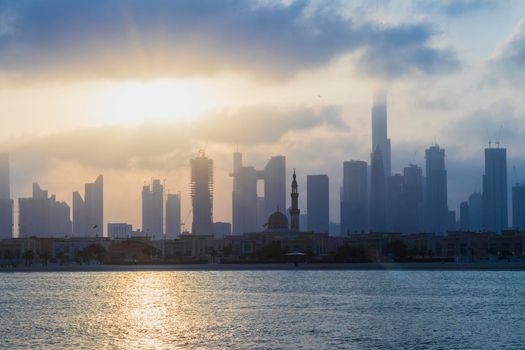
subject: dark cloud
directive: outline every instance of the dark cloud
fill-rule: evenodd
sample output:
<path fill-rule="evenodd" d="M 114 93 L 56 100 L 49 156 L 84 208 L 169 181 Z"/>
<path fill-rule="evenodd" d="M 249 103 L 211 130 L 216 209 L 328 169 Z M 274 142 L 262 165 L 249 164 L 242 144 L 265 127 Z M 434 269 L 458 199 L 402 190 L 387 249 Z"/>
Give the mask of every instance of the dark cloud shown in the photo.
<path fill-rule="evenodd" d="M 37 1 L 33 0 L 0 0 L 0 18 L 4 19 L 0 32 L 0 65 L 4 73 L 30 73 L 33 78 L 40 74 L 55 75 L 59 78 L 90 76 L 117 77 L 148 77 L 170 74 L 207 74 L 227 70 L 242 70 L 268 78 L 288 76 L 299 71 L 324 64 L 340 55 L 358 50 L 363 54 L 359 64 L 368 72 L 379 76 L 396 77 L 413 71 L 432 74 L 447 72 L 459 65 L 453 51 L 433 48 L 429 42 L 435 34 L 428 24 L 382 26 L 368 22 L 358 24 L 350 18 L 343 18 L 335 11 L 312 5 L 308 0 L 297 0 L 288 5 L 278 3 L 240 0 L 181 0 L 177 1 L 101 0 L 80 1 L 60 0 Z M 332 2 L 325 6 L 332 9 Z"/>
<path fill-rule="evenodd" d="M 13 153 L 13 157 L 30 158 L 38 160 L 38 164 L 45 164 L 49 161 L 65 161 L 99 169 L 129 169 L 133 168 L 156 169 L 171 169 L 185 166 L 198 147 L 202 147 L 205 143 L 229 143 L 249 146 L 278 143 L 285 134 L 294 131 L 309 130 L 321 126 L 327 126 L 339 130 L 347 130 L 348 126 L 343 121 L 338 107 L 324 107 L 316 109 L 300 108 L 284 110 L 264 106 L 243 108 L 236 110 L 212 112 L 193 122 L 184 122 L 146 123 L 138 125 L 122 124 L 62 132 L 50 135 L 11 139 L 0 146 Z"/>
<path fill-rule="evenodd" d="M 411 73 L 437 74 L 448 73 L 456 70 L 460 67 L 460 63 L 454 52 L 448 49 L 439 49 L 430 47 L 427 44 L 434 34 L 431 28 L 424 24 L 412 24 L 410 25 L 402 25 L 379 31 L 375 43 L 366 49 L 358 61 L 360 67 L 365 70 L 370 74 L 390 78 L 396 78 Z"/>

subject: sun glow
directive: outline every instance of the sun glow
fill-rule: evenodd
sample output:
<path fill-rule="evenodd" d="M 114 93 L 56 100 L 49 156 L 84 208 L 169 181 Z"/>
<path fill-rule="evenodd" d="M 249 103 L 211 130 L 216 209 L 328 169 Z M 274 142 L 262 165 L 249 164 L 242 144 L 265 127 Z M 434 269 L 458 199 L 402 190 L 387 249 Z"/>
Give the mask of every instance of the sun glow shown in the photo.
<path fill-rule="evenodd" d="M 93 112 L 96 117 L 108 122 L 137 122 L 166 120 L 177 121 L 194 119 L 203 113 L 214 107 L 215 103 L 209 88 L 204 83 L 182 80 L 158 80 L 149 82 L 124 82 L 104 87 L 97 92 L 93 105 Z"/>

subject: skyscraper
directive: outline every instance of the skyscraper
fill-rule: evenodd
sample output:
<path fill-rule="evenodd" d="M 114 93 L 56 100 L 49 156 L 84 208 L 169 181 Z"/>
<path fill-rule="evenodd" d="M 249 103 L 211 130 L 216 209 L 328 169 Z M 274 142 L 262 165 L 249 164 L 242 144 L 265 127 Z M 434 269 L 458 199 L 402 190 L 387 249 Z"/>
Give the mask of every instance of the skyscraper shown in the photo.
<path fill-rule="evenodd" d="M 479 193 L 474 193 L 469 196 L 468 205 L 469 214 L 468 212 L 469 219 L 469 230 L 473 232 L 478 232 L 482 231 L 483 225 L 483 221 L 482 219 L 483 215 L 482 195 Z"/>
<path fill-rule="evenodd" d="M 375 152 L 376 148 L 379 148 L 383 165 L 383 169 L 385 178 L 391 175 L 391 142 L 388 136 L 387 113 L 387 96 L 385 91 L 379 91 L 374 96 L 374 102 L 371 110 L 372 128 L 372 153 Z"/>
<path fill-rule="evenodd" d="M 103 230 L 104 226 L 103 217 L 103 176 L 99 174 L 94 183 L 85 183 L 85 203 L 87 231 L 87 236 L 94 236 L 103 237 Z"/>
<path fill-rule="evenodd" d="M 99 175 L 93 183 L 85 183 L 85 195 L 83 200 L 78 191 L 73 192 L 73 234 L 76 236 L 83 236 L 92 237 L 96 236 L 101 237 L 103 236 L 103 176 Z"/>
<path fill-rule="evenodd" d="M 392 232 L 403 232 L 404 226 L 403 227 L 405 217 L 404 206 L 405 198 L 404 187 L 405 183 L 404 176 L 400 174 L 395 174 L 388 177 L 387 182 L 386 210 L 387 226 L 387 231 Z"/>
<path fill-rule="evenodd" d="M 521 231 L 525 231 L 525 183 L 516 183 L 512 188 L 512 224 L 513 222 L 512 228 Z"/>
<path fill-rule="evenodd" d="M 19 198 L 19 237 L 61 237 L 71 234 L 70 208 L 66 203 L 57 201 L 54 195 L 49 196 L 48 191 L 41 189 L 38 183 L 33 183 L 32 198 Z"/>
<path fill-rule="evenodd" d="M 264 182 L 265 213 L 265 218 L 267 218 L 278 209 L 285 212 L 286 206 L 286 160 L 284 156 L 273 156 L 266 165 L 263 172 Z"/>
<path fill-rule="evenodd" d="M 10 188 L 10 170 L 9 155 L 6 153 L 0 153 L 0 199 L 11 199 Z"/>
<path fill-rule="evenodd" d="M 433 232 L 438 234 L 442 234 L 446 233 L 448 227 L 449 219 L 447 192 L 447 173 L 445 167 L 445 150 L 440 148 L 438 145 L 433 145 L 425 151 L 426 167 L 426 187 L 425 210 L 425 228 L 427 232 Z"/>
<path fill-rule="evenodd" d="M 13 200 L 11 199 L 10 188 L 10 170 L 9 157 L 7 153 L 0 153 L 0 238 L 13 238 Z"/>
<path fill-rule="evenodd" d="M 356 232 L 364 232 L 368 231 L 368 164 L 364 161 L 353 160 L 355 161 L 347 161 L 343 163 L 343 185 L 341 189 L 341 213 L 340 217 L 341 223 L 341 234 L 345 235 Z"/>
<path fill-rule="evenodd" d="M 204 151 L 200 150 L 197 157 L 190 160 L 191 170 L 191 193 L 193 213 L 192 233 L 197 234 L 207 234 L 211 235 L 213 232 L 213 160 L 206 157 Z"/>
<path fill-rule="evenodd" d="M 299 195 L 298 191 L 298 187 L 296 179 L 295 169 L 294 168 L 293 177 L 291 188 L 292 188 L 291 195 L 291 201 L 290 216 L 291 220 L 290 227 L 291 231 L 299 231 L 300 229 L 300 225 L 299 221 L 300 211 L 298 205 L 298 199 Z"/>
<path fill-rule="evenodd" d="M 383 158 L 381 152 L 380 147 L 376 147 L 372 155 L 371 168 L 370 209 L 370 231 L 375 232 L 382 232 L 386 231 L 386 190 L 385 171 L 383 167 Z"/>
<path fill-rule="evenodd" d="M 78 237 L 86 235 L 87 231 L 85 203 L 82 197 L 78 191 L 74 191 L 72 195 L 73 215 L 73 235 Z"/>
<path fill-rule="evenodd" d="M 485 230 L 499 232 L 508 228 L 508 215 L 507 192 L 507 173 L 506 148 L 485 148 L 485 173 L 483 176 L 483 224 Z"/>
<path fill-rule="evenodd" d="M 459 229 L 464 231 L 468 231 L 470 230 L 469 209 L 469 205 L 467 201 L 464 201 L 460 203 L 460 212 Z"/>
<path fill-rule="evenodd" d="M 239 175 L 239 170 L 242 166 L 242 152 L 233 152 L 233 167 L 231 175 L 233 179 L 232 202 L 232 228 L 233 232 L 237 234 L 241 232 L 242 223 L 241 222 L 242 218 L 241 213 L 242 208 L 241 203 L 241 191 Z"/>
<path fill-rule="evenodd" d="M 403 227 L 402 232 L 407 233 L 413 233 L 422 232 L 423 228 L 423 173 L 421 167 L 412 164 L 403 169 L 404 187 L 404 202 L 402 203 L 403 211 Z"/>
<path fill-rule="evenodd" d="M 163 227 L 164 223 L 164 187 L 159 179 L 153 179 L 151 185 L 144 185 L 142 192 L 142 229 L 143 233 L 149 236 L 154 240 L 158 240 L 162 239 L 164 235 L 164 231 Z"/>
<path fill-rule="evenodd" d="M 244 166 L 239 168 L 236 174 L 237 187 L 235 196 L 238 204 L 235 226 L 233 229 L 236 235 L 248 232 L 255 232 L 260 231 L 261 227 L 258 226 L 258 206 L 257 185 L 258 173 L 253 166 Z"/>
<path fill-rule="evenodd" d="M 329 232 L 329 179 L 328 175 L 307 175 L 307 227 L 308 231 L 327 233 Z"/>
<path fill-rule="evenodd" d="M 166 201 L 166 210 L 165 227 L 166 235 L 168 239 L 174 239 L 181 234 L 181 201 L 180 194 L 168 194 Z"/>

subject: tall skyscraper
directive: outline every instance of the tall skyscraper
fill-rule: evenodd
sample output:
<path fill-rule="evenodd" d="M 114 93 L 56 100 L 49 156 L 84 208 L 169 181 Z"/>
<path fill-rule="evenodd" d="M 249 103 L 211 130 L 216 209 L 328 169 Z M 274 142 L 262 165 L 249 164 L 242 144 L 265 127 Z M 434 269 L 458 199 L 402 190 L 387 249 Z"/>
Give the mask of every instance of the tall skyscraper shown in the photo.
<path fill-rule="evenodd" d="M 328 175 L 307 175 L 307 227 L 308 231 L 327 233 L 329 232 L 329 179 Z"/>
<path fill-rule="evenodd" d="M 474 193 L 469 196 L 468 205 L 469 214 L 468 212 L 469 219 L 469 230 L 473 232 L 478 232 L 482 231 L 483 227 L 483 219 L 482 221 L 483 214 L 482 195 L 479 193 Z"/>
<path fill-rule="evenodd" d="M 99 175 L 93 183 L 85 183 L 85 195 L 83 200 L 78 191 L 73 192 L 73 234 L 76 236 L 81 236 L 92 237 L 96 236 L 101 237 L 103 236 L 103 176 Z"/>
<path fill-rule="evenodd" d="M 204 151 L 200 150 L 197 157 L 190 160 L 191 170 L 191 193 L 193 213 L 192 233 L 197 234 L 213 234 L 213 160 L 206 157 Z"/>
<path fill-rule="evenodd" d="M 66 203 L 57 201 L 54 195 L 49 196 L 48 191 L 41 189 L 38 183 L 33 183 L 33 189 L 32 198 L 19 198 L 19 237 L 63 237 L 71 234 L 70 208 Z"/>
<path fill-rule="evenodd" d="M 298 205 L 298 199 L 299 195 L 298 191 L 298 187 L 296 179 L 295 169 L 294 168 L 293 177 L 291 188 L 292 188 L 291 195 L 291 201 L 290 216 L 291 220 L 290 227 L 291 231 L 299 231 L 300 229 L 300 224 L 299 220 L 300 212 Z"/>
<path fill-rule="evenodd" d="M 86 221 L 88 232 L 88 236 L 94 236 L 103 237 L 103 230 L 104 226 L 103 217 L 103 176 L 99 175 L 94 182 L 85 184 L 85 199 Z"/>
<path fill-rule="evenodd" d="M 388 136 L 387 113 L 387 96 L 385 91 L 380 91 L 375 94 L 374 99 L 373 106 L 371 110 L 372 126 L 372 154 L 378 148 L 379 148 L 382 160 L 385 179 L 386 178 L 391 175 L 391 142 Z"/>
<path fill-rule="evenodd" d="M 469 205 L 467 201 L 465 201 L 460 203 L 460 212 L 459 229 L 464 231 L 468 231 L 470 230 L 469 209 Z"/>
<path fill-rule="evenodd" d="M 166 235 L 168 239 L 174 239 L 181 235 L 181 199 L 180 194 L 168 194 L 166 201 L 166 212 L 165 225 Z"/>
<path fill-rule="evenodd" d="M 405 213 L 404 210 L 405 198 L 404 187 L 405 183 L 404 176 L 400 174 L 395 174 L 388 177 L 387 182 L 386 210 L 387 226 L 387 231 L 392 232 L 403 232 L 404 226 L 404 221 L 403 223 Z"/>
<path fill-rule="evenodd" d="M 483 224 L 485 230 L 499 232 L 508 228 L 507 178 L 506 148 L 487 148 L 485 151 L 485 173 L 483 176 Z"/>
<path fill-rule="evenodd" d="M 402 232 L 407 233 L 417 233 L 423 231 L 423 173 L 421 167 L 413 164 L 403 169 L 404 187 L 404 202 L 402 203 L 403 211 L 403 227 Z"/>
<path fill-rule="evenodd" d="M 426 167 L 426 187 L 425 210 L 425 228 L 427 232 L 433 232 L 438 234 L 442 234 L 446 233 L 449 222 L 448 200 L 447 193 L 447 173 L 445 167 L 445 150 L 440 148 L 438 145 L 434 145 L 425 151 Z"/>
<path fill-rule="evenodd" d="M 10 188 L 10 170 L 9 155 L 6 153 L 0 153 L 0 199 L 11 199 Z"/>
<path fill-rule="evenodd" d="M 7 153 L 0 153 L 0 238 L 13 238 L 13 200 L 11 199 L 10 188 L 10 168 L 9 157 Z"/>
<path fill-rule="evenodd" d="M 155 240 L 159 240 L 164 238 L 164 187 L 159 179 L 153 179 L 151 185 L 147 185 L 143 186 L 142 195 L 142 232 Z"/>
<path fill-rule="evenodd" d="M 263 175 L 264 179 L 265 216 L 267 218 L 277 210 L 285 211 L 286 207 L 286 160 L 284 156 L 273 156 L 267 164 L 264 169 Z"/>
<path fill-rule="evenodd" d="M 231 175 L 233 179 L 232 204 L 232 229 L 235 234 L 241 233 L 242 223 L 241 224 L 242 218 L 241 194 L 241 189 L 239 176 L 239 170 L 242 166 L 242 152 L 233 152 L 233 167 Z"/>
<path fill-rule="evenodd" d="M 370 209 L 370 231 L 375 232 L 382 232 L 386 231 L 386 190 L 385 171 L 383 167 L 383 159 L 380 148 L 376 147 L 372 155 L 371 168 Z"/>
<path fill-rule="evenodd" d="M 341 189 L 341 205 L 340 209 L 341 213 L 340 217 L 341 223 L 341 234 L 346 235 L 351 233 L 368 231 L 368 166 L 366 162 L 357 160 L 353 161 L 347 161 L 343 163 L 343 185 Z"/>
<path fill-rule="evenodd" d="M 238 205 L 235 226 L 233 229 L 236 235 L 248 232 L 256 232 L 262 230 L 258 225 L 258 202 L 257 187 L 258 173 L 253 166 L 244 166 L 239 168 L 236 175 L 237 187 L 236 198 Z"/>
<path fill-rule="evenodd" d="M 85 203 L 82 197 L 78 191 L 74 191 L 72 196 L 73 214 L 73 235 L 78 237 L 87 235 L 87 229 Z"/>
<path fill-rule="evenodd" d="M 516 183 L 512 188 L 512 228 L 521 231 L 525 231 L 525 183 Z"/>

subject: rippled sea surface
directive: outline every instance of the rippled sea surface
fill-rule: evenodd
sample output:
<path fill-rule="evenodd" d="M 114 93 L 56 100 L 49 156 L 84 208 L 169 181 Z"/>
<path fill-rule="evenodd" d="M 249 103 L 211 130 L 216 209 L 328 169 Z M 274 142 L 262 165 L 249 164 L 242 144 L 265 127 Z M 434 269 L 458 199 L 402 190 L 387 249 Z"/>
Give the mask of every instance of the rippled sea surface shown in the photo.
<path fill-rule="evenodd" d="M 419 271 L 241 271 L 193 272 L 76 272 L 0 273 L 0 348 L 99 349 L 197 348 L 312 349 L 525 349 L 525 272 Z"/>

